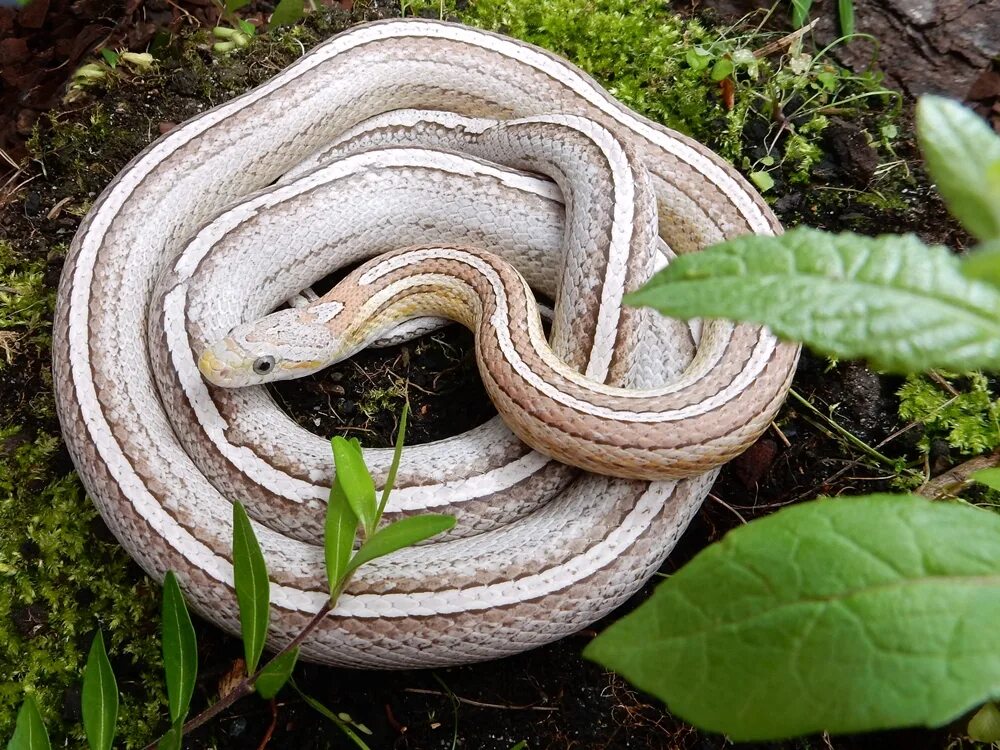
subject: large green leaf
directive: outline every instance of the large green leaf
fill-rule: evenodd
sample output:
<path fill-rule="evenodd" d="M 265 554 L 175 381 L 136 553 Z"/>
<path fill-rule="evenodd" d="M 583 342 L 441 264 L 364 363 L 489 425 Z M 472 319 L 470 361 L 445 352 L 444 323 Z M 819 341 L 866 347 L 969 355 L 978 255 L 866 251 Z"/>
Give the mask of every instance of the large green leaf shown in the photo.
<path fill-rule="evenodd" d="M 279 0 L 269 21 L 269 28 L 274 28 L 285 25 L 290 25 L 295 23 L 302 19 L 304 15 L 304 0 Z"/>
<path fill-rule="evenodd" d="M 764 740 L 822 731 L 841 733 L 911 725 L 941 726 L 988 699 L 1000 696 L 1000 537 L 1000 515 L 959 504 L 936 503 L 912 496 L 875 495 L 856 499 L 821 500 L 788 508 L 729 533 L 722 541 L 709 547 L 664 583 L 645 604 L 610 627 L 587 647 L 584 655 L 616 671 L 642 689 L 664 700 L 677 715 L 703 728 L 728 734 L 734 740 Z"/>
<path fill-rule="evenodd" d="M 265 561 L 251 523 L 242 504 L 236 501 L 233 505 L 233 550 L 234 580 L 240 615 L 241 630 L 244 647 L 247 673 L 252 674 L 256 669 L 266 641 L 269 618 L 269 581 Z"/>
<path fill-rule="evenodd" d="M 701 317 L 743 320 L 766 324 L 780 336 L 805 343 L 822 352 L 843 358 L 867 358 L 879 369 L 896 372 L 920 371 L 935 367 L 958 371 L 1000 368 L 1000 289 L 962 275 L 957 258 L 944 246 L 927 247 L 913 235 L 870 237 L 847 233 L 835 235 L 800 226 L 779 237 L 747 235 L 677 259 L 636 292 L 625 297 L 628 304 L 653 307 L 666 315 L 684 318 Z"/>
<path fill-rule="evenodd" d="M 1000 239 L 1000 137 L 976 114 L 954 101 L 934 96 L 923 96 L 918 103 L 916 120 L 918 139 L 929 172 L 952 214 L 973 234 L 983 241 Z"/>
<path fill-rule="evenodd" d="M 358 520 L 339 481 L 335 478 L 330 492 L 325 520 L 324 545 L 325 561 L 330 596 L 334 596 L 347 571 L 358 526 Z"/>
<path fill-rule="evenodd" d="M 274 697 L 286 683 L 293 673 L 299 653 L 299 648 L 295 647 L 269 663 L 261 672 L 254 684 L 255 689 L 261 697 L 268 700 Z"/>
<path fill-rule="evenodd" d="M 82 689 L 82 719 L 90 750 L 110 750 L 113 744 L 119 705 L 119 696 L 115 677 L 105 647 L 102 634 L 99 630 L 92 643 L 84 673 Z"/>
<path fill-rule="evenodd" d="M 37 705 L 33 696 L 29 694 L 25 698 L 17 716 L 14 733 L 7 746 L 7 750 L 50 750 L 51 747 L 46 729 Z"/>
<path fill-rule="evenodd" d="M 356 440 L 350 441 L 338 436 L 331 440 L 336 470 L 335 482 L 340 484 L 354 513 L 361 522 L 368 536 L 374 531 L 377 513 L 376 492 L 374 482 L 365 464 L 360 446 Z"/>
<path fill-rule="evenodd" d="M 450 529 L 454 527 L 456 520 L 454 516 L 437 514 L 423 514 L 402 519 L 379 530 L 366 541 L 350 561 L 348 568 L 348 573 L 375 558 L 383 556 L 412 545 Z"/>
<path fill-rule="evenodd" d="M 175 575 L 169 570 L 164 578 L 162 610 L 162 648 L 171 722 L 182 722 L 188 712 L 196 681 L 198 663 L 196 637 L 191 618 Z"/>

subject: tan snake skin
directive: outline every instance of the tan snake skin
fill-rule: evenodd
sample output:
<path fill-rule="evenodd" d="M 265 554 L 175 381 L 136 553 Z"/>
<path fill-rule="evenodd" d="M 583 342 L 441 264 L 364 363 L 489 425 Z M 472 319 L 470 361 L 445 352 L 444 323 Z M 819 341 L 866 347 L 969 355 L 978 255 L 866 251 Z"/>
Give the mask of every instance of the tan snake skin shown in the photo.
<path fill-rule="evenodd" d="M 717 415 L 714 434 L 677 422 L 678 442 L 706 448 L 704 467 L 725 459 L 710 444 L 738 432 L 727 456 L 766 427 L 787 387 L 798 349 L 779 343 L 762 328 L 720 323 L 706 326 L 693 366 L 679 373 L 660 360 L 666 332 L 687 329 L 621 310 L 621 293 L 641 283 L 659 247 L 651 225 L 654 200 L 660 235 L 675 253 L 748 231 L 778 232 L 778 225 L 757 194 L 734 171 L 700 145 L 637 116 L 566 62 L 533 47 L 477 30 L 422 20 L 369 23 L 332 39 L 254 91 L 193 119 L 146 149 L 107 187 L 75 237 L 61 283 L 54 335 L 54 369 L 61 424 L 79 473 L 111 529 L 151 576 L 177 572 L 189 601 L 205 617 L 238 633 L 236 603 L 231 586 L 231 499 L 240 498 L 255 522 L 272 581 L 271 647 L 286 643 L 324 603 L 323 551 L 317 544 L 330 469 L 328 445 L 278 414 L 262 389 L 209 389 L 196 361 L 211 344 L 236 325 L 256 319 L 333 268 L 416 242 L 484 246 L 507 257 L 535 287 L 557 299 L 551 346 L 557 355 L 596 381 L 653 388 L 673 377 L 689 411 Z M 426 510 L 456 512 L 460 528 L 447 541 L 423 545 L 364 566 L 327 621 L 304 644 L 303 655 L 318 662 L 382 668 L 443 665 L 489 659 L 551 642 L 600 618 L 631 595 L 662 562 L 710 487 L 714 470 L 681 480 L 654 482 L 614 479 L 576 471 L 525 448 L 496 419 L 467 435 L 405 451 L 394 515 Z M 394 126 L 368 119 L 405 106 L 456 112 L 472 118 L 545 118 L 525 125 L 521 136 L 486 136 L 483 149 L 503 157 L 504 167 L 428 146 L 449 148 L 448 139 L 471 132 L 467 126 Z M 355 154 L 359 142 L 396 129 L 395 146 Z M 366 451 L 377 478 L 385 475 L 386 451 Z M 591 251 L 563 258 L 563 242 L 573 242 Z M 558 184 L 515 170 L 538 166 Z M 565 159 L 552 143 L 575 144 Z M 246 263 L 247 239 L 260 255 Z M 312 159 L 333 142 L 333 154 Z M 322 163 L 310 172 L 294 166 Z"/>

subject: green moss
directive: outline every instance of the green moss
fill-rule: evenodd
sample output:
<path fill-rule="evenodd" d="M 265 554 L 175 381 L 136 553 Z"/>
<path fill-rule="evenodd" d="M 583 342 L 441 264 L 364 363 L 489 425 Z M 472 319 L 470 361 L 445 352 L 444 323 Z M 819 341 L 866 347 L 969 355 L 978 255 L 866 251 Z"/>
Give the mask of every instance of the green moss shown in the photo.
<path fill-rule="evenodd" d="M 49 332 L 51 315 L 56 291 L 47 285 L 45 263 L 31 260 L 18 254 L 10 244 L 0 241 L 0 370 L 17 362 L 19 355 L 26 347 L 36 350 L 45 350 L 50 344 Z"/>
<path fill-rule="evenodd" d="M 36 695 L 53 737 L 83 738 L 78 718 L 78 691 L 87 649 L 97 628 L 103 629 L 123 692 L 119 735 L 124 747 L 143 746 L 159 724 L 164 698 L 158 675 L 159 638 L 156 632 L 156 591 L 147 581 L 136 582 L 126 554 L 113 540 L 95 541 L 96 511 L 85 497 L 75 477 L 56 466 L 65 464 L 57 437 L 44 433 L 28 436 L 19 428 L 0 429 L 0 574 L 0 661 L 4 682 L 0 682 L 0 736 L 10 736 L 15 713 L 28 690 Z"/>
<path fill-rule="evenodd" d="M 1000 444 L 1000 399 L 996 398 L 987 378 L 980 372 L 961 376 L 942 376 L 939 383 L 926 376 L 910 376 L 899 390 L 900 404 L 899 413 L 903 419 L 922 423 L 925 431 L 919 446 L 923 451 L 928 452 L 933 440 L 945 440 L 950 448 L 964 455 L 974 455 L 993 450 Z"/>
<path fill-rule="evenodd" d="M 874 74 L 854 74 L 821 57 L 814 57 L 795 47 L 778 54 L 758 57 L 753 53 L 781 36 L 746 25 L 714 29 L 695 19 L 680 18 L 665 4 L 624 0 L 545 0 L 476 0 L 459 9 L 450 1 L 407 0 L 402 6 L 404 13 L 453 17 L 468 24 L 500 32 L 537 44 L 572 60 L 608 88 L 613 95 L 642 114 L 698 139 L 746 171 L 774 171 L 773 178 L 783 172 L 791 182 L 807 182 L 822 155 L 822 135 L 829 121 L 823 112 L 834 111 L 844 117 L 897 100 Z M 728 101 L 720 77 L 733 87 Z"/>

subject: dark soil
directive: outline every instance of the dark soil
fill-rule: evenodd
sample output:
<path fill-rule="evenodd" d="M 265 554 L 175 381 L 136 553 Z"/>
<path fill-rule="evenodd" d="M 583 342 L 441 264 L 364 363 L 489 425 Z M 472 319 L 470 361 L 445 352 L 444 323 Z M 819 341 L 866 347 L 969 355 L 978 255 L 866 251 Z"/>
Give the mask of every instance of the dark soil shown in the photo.
<path fill-rule="evenodd" d="M 657 703 L 579 656 L 584 644 L 609 623 L 603 622 L 557 644 L 498 662 L 451 669 L 381 673 L 301 666 L 296 681 L 305 692 L 370 728 L 369 746 L 377 748 L 507 750 L 523 739 L 531 750 L 721 748 L 730 743 L 720 737 L 700 733 L 665 713 Z M 389 445 L 395 431 L 405 382 L 413 414 L 408 443 L 426 442 L 483 422 L 493 413 L 476 374 L 469 334 L 454 327 L 398 348 L 364 354 L 322 376 L 276 389 L 277 397 L 302 424 L 316 432 L 357 434 L 368 445 Z M 0 8 L 0 63 L 4 88 L 0 94 L 0 145 L 17 159 L 33 123 L 60 99 L 66 73 L 95 48 L 127 40 L 142 48 L 160 30 L 174 30 L 194 18 L 212 21 L 214 11 L 207 2 L 148 0 L 38 0 L 23 11 Z M 789 400 L 776 424 L 751 450 L 725 468 L 711 496 L 663 570 L 668 574 L 741 522 L 805 498 L 888 489 L 889 470 L 833 438 L 823 420 Z M 1000 95 L 989 61 L 999 50 L 992 43 L 998 24 L 984 30 L 966 15 L 984 13 L 993 3 L 962 3 L 968 8 L 914 23 L 905 3 L 855 1 L 860 28 L 884 29 L 874 19 L 885 17 L 916 31 L 922 56 L 933 61 L 934 87 L 974 98 L 991 111 Z M 899 383 L 851 362 L 831 368 L 826 361 L 804 354 L 794 388 L 822 412 L 835 405 L 837 422 L 888 457 L 913 456 L 919 429 L 899 423 L 895 393 Z M 873 232 L 915 231 L 927 240 L 963 247 L 965 240 L 934 196 L 916 186 L 891 211 L 857 199 L 849 191 L 836 201 L 807 190 L 785 192 L 776 207 L 785 223 Z M 78 174 L 53 151 L 46 160 L 46 172 L 0 207 L 0 237 L 16 237 L 43 258 L 71 237 L 79 218 L 53 209 L 68 195 L 93 197 L 133 153 L 115 150 L 113 144 L 86 175 L 87 184 L 63 185 Z M 354 746 L 331 724 L 321 718 L 288 689 L 273 704 L 248 699 L 185 741 L 188 748 L 348 748 Z M 113 124 L 117 128 L 164 129 L 193 112 L 195 98 L 180 68 L 167 69 L 136 114 Z M 829 185 L 863 186 L 871 176 L 873 154 L 852 122 L 831 128 L 825 178 Z M 195 709 L 209 703 L 243 652 L 241 643 L 199 623 L 201 675 Z M 948 742 L 947 731 L 899 731 L 841 738 L 817 738 L 772 745 L 776 748 L 943 748 Z M 45 361 L 2 372 L 0 409 L 28 413 L 22 402 L 48 387 Z M 888 41 L 880 59 L 890 78 L 911 93 L 917 90 L 910 53 L 893 51 L 913 34 L 878 34 Z M 57 284 L 60 261 L 57 251 L 48 264 L 50 284 Z M 745 3 L 718 3 L 721 12 L 742 13 Z M 275 72 L 263 64 L 246 75 L 264 78 Z M 918 162 L 911 143 L 900 156 L 912 164 Z M 631 607 L 649 595 L 652 584 L 635 597 Z M 45 420 L 34 426 L 56 432 L 56 426 Z M 829 14 L 829 2 L 816 4 L 817 12 Z M 958 31 L 978 28 L 971 38 Z"/>

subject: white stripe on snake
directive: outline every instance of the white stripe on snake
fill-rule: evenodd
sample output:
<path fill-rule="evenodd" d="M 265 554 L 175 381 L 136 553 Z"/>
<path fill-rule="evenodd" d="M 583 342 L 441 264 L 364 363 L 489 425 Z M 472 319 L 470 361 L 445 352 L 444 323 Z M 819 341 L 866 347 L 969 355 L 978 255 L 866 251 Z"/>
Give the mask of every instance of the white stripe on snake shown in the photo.
<path fill-rule="evenodd" d="M 470 28 L 409 19 L 358 26 L 320 46 L 267 83 L 182 125 L 135 157 L 98 199 L 73 241 L 59 293 L 53 351 L 58 408 L 67 442 L 84 484 L 112 530 L 147 572 L 159 580 L 172 568 L 197 612 L 232 632 L 239 632 L 230 556 L 232 499 L 248 505 L 271 575 L 274 610 L 268 643 L 277 648 L 294 636 L 324 602 L 322 514 L 331 472 L 328 442 L 293 425 L 259 388 L 211 389 L 200 376 L 196 358 L 235 326 L 261 317 L 332 269 L 411 244 L 476 246 L 500 254 L 556 303 L 551 342 L 556 356 L 608 386 L 656 387 L 669 380 L 676 415 L 703 415 L 674 422 L 680 479 L 650 482 L 583 474 L 526 448 L 497 420 L 457 438 L 407 449 L 388 518 L 429 508 L 458 515 L 460 527 L 448 539 L 401 552 L 363 567 L 334 611 L 304 645 L 303 657 L 332 664 L 387 668 L 443 665 L 494 658 L 553 641 L 593 622 L 623 602 L 658 568 L 704 497 L 719 463 L 750 443 L 770 421 L 787 387 L 798 351 L 755 326 L 707 323 L 691 366 L 676 362 L 692 344 L 687 328 L 621 308 L 621 295 L 647 278 L 661 237 L 679 254 L 740 233 L 780 231 L 767 206 L 737 173 L 701 145 L 630 112 L 573 65 L 529 45 Z M 384 113 L 409 107 L 455 112 L 465 117 L 526 121 L 501 125 L 436 113 Z M 365 451 L 378 481 L 386 475 L 388 451 Z M 545 170 L 559 185 L 518 170 Z M 548 380 L 532 385 L 563 399 Z M 586 393 L 575 393 L 576 405 L 588 410 Z M 541 444 L 554 437 L 539 423 Z"/>

